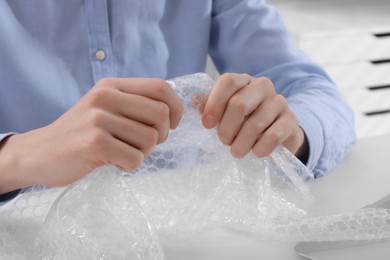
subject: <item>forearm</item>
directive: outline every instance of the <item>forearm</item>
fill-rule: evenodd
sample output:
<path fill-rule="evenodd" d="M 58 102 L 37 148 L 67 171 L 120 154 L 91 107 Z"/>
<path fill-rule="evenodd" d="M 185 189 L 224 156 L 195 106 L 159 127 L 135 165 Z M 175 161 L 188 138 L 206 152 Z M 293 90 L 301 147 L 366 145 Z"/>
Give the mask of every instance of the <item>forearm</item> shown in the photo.
<path fill-rule="evenodd" d="M 13 163 L 10 163 L 8 158 L 6 157 L 2 151 L 3 146 L 4 146 L 11 134 L 7 135 L 2 135 L 0 139 L 0 205 L 14 198 L 19 194 L 20 190 L 18 188 L 11 186 L 8 179 L 11 177 L 9 176 L 12 172 L 9 166 Z"/>
<path fill-rule="evenodd" d="M 8 180 L 8 176 L 11 172 L 8 165 L 10 165 L 9 160 L 4 154 L 3 149 L 3 147 L 7 141 L 7 139 L 13 134 L 0 134 L 0 201 L 5 201 L 9 199 L 8 197 L 10 197 L 5 193 L 12 191 L 12 188 L 8 187 L 9 186 L 7 178 Z"/>
<path fill-rule="evenodd" d="M 307 166 L 313 170 L 316 177 L 321 176 L 333 169 L 337 163 L 341 161 L 349 151 L 355 142 L 356 138 L 354 127 L 354 118 L 352 110 L 347 104 L 334 85 L 330 82 L 320 78 L 316 79 L 310 78 L 298 81 L 284 90 L 288 95 L 287 100 L 291 109 L 298 116 L 302 128 L 305 132 L 309 146 L 310 153 L 308 159 Z"/>
<path fill-rule="evenodd" d="M 177 127 L 183 111 L 183 106 L 180 99 L 174 91 L 164 80 L 136 78 L 112 78 L 99 81 L 82 99 L 51 124 L 20 134 L 9 137 L 2 145 L 0 152 L 0 194 L 25 187 L 37 185 L 52 186 L 62 186 L 70 184 L 84 176 L 96 168 L 106 164 L 113 164 L 129 172 L 133 170 L 143 162 L 144 157 L 150 154 L 156 145 L 165 141 L 168 135 L 169 130 Z"/>

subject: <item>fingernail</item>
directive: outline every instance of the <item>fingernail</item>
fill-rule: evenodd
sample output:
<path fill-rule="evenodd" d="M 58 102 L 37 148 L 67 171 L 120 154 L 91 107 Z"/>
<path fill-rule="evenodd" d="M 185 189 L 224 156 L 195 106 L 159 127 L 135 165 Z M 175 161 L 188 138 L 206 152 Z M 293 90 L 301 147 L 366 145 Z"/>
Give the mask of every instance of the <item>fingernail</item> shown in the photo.
<path fill-rule="evenodd" d="M 236 153 L 232 150 L 231 151 L 232 156 L 238 159 L 241 159 L 245 156 L 240 155 Z"/>
<path fill-rule="evenodd" d="M 215 126 L 215 122 L 212 116 L 209 115 L 205 117 L 204 122 L 204 126 L 207 128 L 213 128 Z"/>

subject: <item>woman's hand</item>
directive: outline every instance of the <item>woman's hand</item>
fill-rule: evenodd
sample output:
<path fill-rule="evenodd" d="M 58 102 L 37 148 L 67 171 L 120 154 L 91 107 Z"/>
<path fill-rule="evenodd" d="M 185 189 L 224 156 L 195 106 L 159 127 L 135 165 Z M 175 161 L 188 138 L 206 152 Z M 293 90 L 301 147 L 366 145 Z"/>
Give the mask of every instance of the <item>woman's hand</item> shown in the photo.
<path fill-rule="evenodd" d="M 299 156 L 307 152 L 307 146 L 303 130 L 300 128 L 298 119 L 295 115 L 289 108 L 285 98 L 276 93 L 272 82 L 267 78 L 263 77 L 259 78 L 255 78 L 245 74 L 224 74 L 218 80 L 211 91 L 203 108 L 202 119 L 203 125 L 207 128 L 217 127 L 217 132 L 220 139 L 225 145 L 231 146 L 231 151 L 232 155 L 238 158 L 242 158 L 252 150 L 255 155 L 259 157 L 263 157 L 268 155 L 278 146 L 282 144 L 293 153 Z"/>
<path fill-rule="evenodd" d="M 80 178 L 99 166 L 110 163 L 118 166 L 127 171 L 133 170 L 143 162 L 145 156 L 149 155 L 156 145 L 166 140 L 169 129 L 176 128 L 182 116 L 183 106 L 179 98 L 175 92 L 165 81 L 156 79 L 139 79 L 135 78 L 111 79 L 106 78 L 100 81 L 76 104 L 53 123 L 45 127 L 9 137 L 2 146 L 0 152 L 0 194 L 8 192 L 23 187 L 39 184 L 54 186 L 66 185 Z"/>

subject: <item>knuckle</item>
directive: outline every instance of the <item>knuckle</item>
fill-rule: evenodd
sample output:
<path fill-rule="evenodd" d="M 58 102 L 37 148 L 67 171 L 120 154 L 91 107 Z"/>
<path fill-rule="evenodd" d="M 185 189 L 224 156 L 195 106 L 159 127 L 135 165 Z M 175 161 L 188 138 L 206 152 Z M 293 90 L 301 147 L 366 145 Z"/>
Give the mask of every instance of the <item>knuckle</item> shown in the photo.
<path fill-rule="evenodd" d="M 300 122 L 298 117 L 292 112 L 290 111 L 292 119 L 292 120 L 296 126 L 297 127 L 299 127 L 300 126 Z"/>
<path fill-rule="evenodd" d="M 144 155 L 141 151 L 137 151 L 132 157 L 131 161 L 131 165 L 130 168 L 134 169 L 138 167 L 143 163 L 144 159 Z"/>
<path fill-rule="evenodd" d="M 114 85 L 114 79 L 112 78 L 110 78 L 106 77 L 108 78 L 103 78 L 98 81 L 96 85 L 98 86 L 105 87 Z"/>
<path fill-rule="evenodd" d="M 285 114 L 286 120 L 288 120 L 289 123 L 293 123 L 294 126 L 299 126 L 299 120 L 297 116 L 289 109 L 288 108 Z"/>
<path fill-rule="evenodd" d="M 147 149 L 145 150 L 149 151 L 154 148 L 154 147 L 157 143 L 159 135 L 158 131 L 154 128 L 150 127 L 151 128 L 148 128 L 146 136 L 146 147 L 143 149 Z"/>
<path fill-rule="evenodd" d="M 162 121 L 168 120 L 166 119 L 169 118 L 170 110 L 167 104 L 163 103 L 164 102 L 159 102 L 156 109 L 157 110 L 156 113 L 161 122 Z"/>
<path fill-rule="evenodd" d="M 139 167 L 143 162 L 145 157 L 142 151 L 138 150 L 129 150 L 129 152 L 125 160 L 121 161 L 120 164 L 127 172 L 130 172 Z"/>
<path fill-rule="evenodd" d="M 259 120 L 248 120 L 246 124 L 247 124 L 248 131 L 251 133 L 256 133 L 260 134 L 264 129 L 264 127 L 263 123 Z"/>
<path fill-rule="evenodd" d="M 280 144 L 282 143 L 282 139 L 279 133 L 272 131 L 273 132 L 269 132 L 265 133 L 263 137 L 267 144 L 269 144 L 271 146 L 275 147 Z"/>
<path fill-rule="evenodd" d="M 260 77 L 256 79 L 256 81 L 257 85 L 262 88 L 263 92 L 264 90 L 268 93 L 275 93 L 275 89 L 273 83 L 269 78 L 265 77 Z"/>
<path fill-rule="evenodd" d="M 246 154 L 245 150 L 244 152 L 243 149 L 239 149 L 236 145 L 232 145 L 231 148 L 231 152 L 234 157 L 239 158 L 243 158 Z"/>
<path fill-rule="evenodd" d="M 153 89 L 158 93 L 162 95 L 163 95 L 172 89 L 170 87 L 164 80 L 160 79 L 151 79 L 151 83 L 150 83 Z"/>
<path fill-rule="evenodd" d="M 225 73 L 221 75 L 220 79 L 219 79 L 221 84 L 227 86 L 232 86 L 236 85 L 236 81 L 235 78 L 236 74 L 230 73 Z"/>
<path fill-rule="evenodd" d="M 274 101 L 277 105 L 282 107 L 285 108 L 287 107 L 287 102 L 286 100 L 282 95 L 279 94 L 275 95 L 274 100 Z"/>
<path fill-rule="evenodd" d="M 236 74 L 235 73 L 231 73 L 227 72 L 225 74 L 224 72 L 221 76 L 221 79 L 234 79 L 234 78 Z"/>
<path fill-rule="evenodd" d="M 106 122 L 107 121 L 106 118 L 105 114 L 100 110 L 98 109 L 94 109 L 88 113 L 90 114 L 89 116 L 91 125 L 95 127 L 99 127 L 103 126 Z"/>
<path fill-rule="evenodd" d="M 150 135 L 149 139 L 151 140 L 151 145 L 153 145 L 154 146 L 157 142 L 159 135 L 158 131 L 154 128 L 150 128 Z"/>
<path fill-rule="evenodd" d="M 226 131 L 222 129 L 218 129 L 217 132 L 219 138 L 223 144 L 227 145 L 231 145 L 231 141 L 232 141 L 229 135 Z"/>
<path fill-rule="evenodd" d="M 97 88 L 99 89 L 95 89 L 92 94 L 90 100 L 91 105 L 94 106 L 101 106 L 106 103 L 106 100 L 108 100 L 111 92 L 108 88 Z"/>
<path fill-rule="evenodd" d="M 89 138 L 86 142 L 87 148 L 89 150 L 95 152 L 101 153 L 104 149 L 104 147 L 106 147 L 107 138 L 103 131 L 95 130 L 90 133 Z"/>
<path fill-rule="evenodd" d="M 243 115 L 247 115 L 248 109 L 249 111 L 248 103 L 242 98 L 236 95 L 229 100 L 229 105 L 227 105 L 233 108 L 233 109 Z"/>
<path fill-rule="evenodd" d="M 159 137 L 157 143 L 159 144 L 165 142 L 168 138 L 168 132 L 166 133 L 163 134 L 165 135 L 159 135 Z"/>
<path fill-rule="evenodd" d="M 240 77 L 248 78 L 252 78 L 252 76 L 246 73 L 242 73 L 238 75 L 242 76 Z"/>
<path fill-rule="evenodd" d="M 254 147 L 253 149 L 252 147 L 252 151 L 256 156 L 257 157 L 263 157 L 268 155 L 271 153 L 266 149 L 263 148 L 265 147 Z"/>
<path fill-rule="evenodd" d="M 257 81 L 262 84 L 264 85 L 273 86 L 273 84 L 271 80 L 272 79 L 270 79 L 267 77 L 262 76 L 262 77 L 257 78 Z"/>

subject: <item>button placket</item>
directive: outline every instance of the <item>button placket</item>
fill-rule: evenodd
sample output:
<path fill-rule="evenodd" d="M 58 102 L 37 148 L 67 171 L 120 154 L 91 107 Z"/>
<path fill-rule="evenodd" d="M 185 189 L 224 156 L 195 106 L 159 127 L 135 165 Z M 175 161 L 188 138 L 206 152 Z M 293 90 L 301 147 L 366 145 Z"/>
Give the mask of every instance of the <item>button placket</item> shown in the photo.
<path fill-rule="evenodd" d="M 89 40 L 89 47 L 91 54 L 91 60 L 92 70 L 95 83 L 102 78 L 107 77 L 111 77 L 114 75 L 113 71 L 111 43 L 110 39 L 108 9 L 107 4 L 107 0 L 89 0 L 85 2 L 86 19 L 87 24 Z"/>

